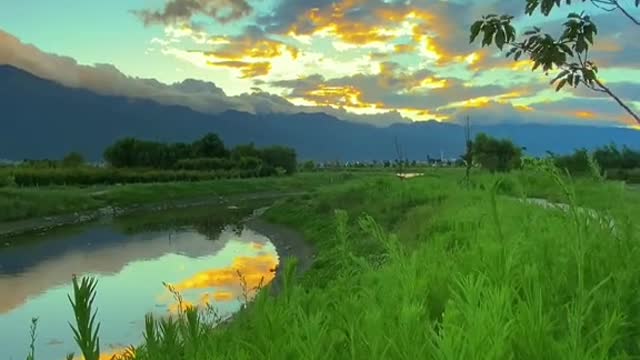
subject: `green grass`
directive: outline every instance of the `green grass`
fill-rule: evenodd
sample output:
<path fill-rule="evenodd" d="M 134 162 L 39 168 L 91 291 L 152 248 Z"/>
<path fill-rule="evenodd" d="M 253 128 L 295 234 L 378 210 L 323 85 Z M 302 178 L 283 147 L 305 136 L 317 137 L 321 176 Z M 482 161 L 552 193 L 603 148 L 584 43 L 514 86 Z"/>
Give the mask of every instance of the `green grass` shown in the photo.
<path fill-rule="evenodd" d="M 459 185 L 460 172 L 437 172 L 404 182 L 393 178 L 364 178 L 324 188 L 307 197 L 284 200 L 265 215 L 271 220 L 298 228 L 318 248 L 318 257 L 311 270 L 300 279 L 293 278 L 291 268 L 279 270 L 286 273 L 283 293 L 274 297 L 263 291 L 233 322 L 221 327 L 212 327 L 205 316 L 190 312 L 177 319 L 147 319 L 146 341 L 122 358 L 149 359 L 578 359 L 631 359 L 640 357 L 640 236 L 638 224 L 631 221 L 638 210 L 636 195 L 614 184 L 583 180 L 572 183 L 558 175 L 522 172 L 504 176 L 474 174 L 475 187 L 466 188 Z M 515 202 L 512 197 L 520 195 L 546 196 L 572 204 L 586 205 L 615 215 L 620 230 L 615 234 L 573 210 L 564 213 Z"/>
<path fill-rule="evenodd" d="M 244 179 L 231 179 L 197 182 L 153 183 L 149 184 L 130 184 L 118 186 L 97 186 L 87 187 L 57 186 L 33 188 L 4 187 L 0 189 L 0 222 L 77 212 L 77 211 L 92 210 L 107 206 L 123 207 L 140 204 L 180 200 L 188 200 L 221 195 L 235 195 L 262 192 L 274 192 L 309 191 L 325 185 L 347 181 L 360 177 L 364 177 L 368 174 L 331 173 L 319 174 L 298 174 L 294 176 Z"/>

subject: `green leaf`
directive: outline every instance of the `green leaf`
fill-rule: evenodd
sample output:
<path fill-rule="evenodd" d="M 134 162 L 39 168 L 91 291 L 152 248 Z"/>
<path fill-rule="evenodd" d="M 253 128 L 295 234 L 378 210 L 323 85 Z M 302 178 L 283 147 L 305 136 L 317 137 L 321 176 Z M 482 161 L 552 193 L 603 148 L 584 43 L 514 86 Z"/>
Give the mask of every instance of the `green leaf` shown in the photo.
<path fill-rule="evenodd" d="M 573 52 L 569 46 L 563 43 L 559 44 L 560 49 L 561 49 L 567 54 L 570 56 L 573 56 Z"/>
<path fill-rule="evenodd" d="M 584 28 L 584 34 L 586 38 L 589 42 L 589 43 L 593 44 L 593 31 L 592 27 L 588 26 Z"/>
<path fill-rule="evenodd" d="M 518 50 L 515 54 L 514 58 L 516 62 L 517 61 L 518 61 L 522 54 L 522 51 L 520 50 Z"/>
<path fill-rule="evenodd" d="M 470 36 L 470 43 L 473 43 L 479 34 L 482 27 L 483 23 L 482 21 L 477 21 L 473 23 L 473 24 L 470 28 L 471 35 Z"/>
<path fill-rule="evenodd" d="M 499 28 L 496 34 L 495 38 L 495 42 L 497 46 L 500 50 L 502 50 L 506 40 L 506 36 L 505 31 L 501 28 Z"/>
<path fill-rule="evenodd" d="M 534 71 L 542 64 L 538 61 L 535 61 L 534 65 L 532 69 L 532 71 Z"/>
<path fill-rule="evenodd" d="M 482 46 L 488 45 L 487 46 L 492 44 L 493 40 L 493 36 L 496 30 L 494 27 L 489 27 L 488 30 L 485 26 L 484 34 L 482 44 Z"/>
<path fill-rule="evenodd" d="M 578 54 L 579 53 L 583 53 L 588 47 L 583 35 L 579 35 L 577 39 L 576 38 L 575 49 Z"/>
<path fill-rule="evenodd" d="M 567 79 L 562 79 L 558 84 L 558 86 L 556 88 L 556 92 L 560 90 L 565 85 L 567 81 Z"/>
<path fill-rule="evenodd" d="M 569 73 L 569 70 L 564 70 L 560 72 L 555 78 L 551 80 L 550 84 L 552 84 L 556 82 L 559 79 L 565 76 Z"/>

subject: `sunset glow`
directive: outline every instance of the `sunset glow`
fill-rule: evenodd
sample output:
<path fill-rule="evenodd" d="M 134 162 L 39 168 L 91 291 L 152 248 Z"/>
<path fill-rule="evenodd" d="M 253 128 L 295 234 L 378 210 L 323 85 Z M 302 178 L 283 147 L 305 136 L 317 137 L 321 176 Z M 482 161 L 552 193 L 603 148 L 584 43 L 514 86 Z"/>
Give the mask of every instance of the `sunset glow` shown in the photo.
<path fill-rule="evenodd" d="M 357 114 L 399 113 L 408 120 L 455 120 L 471 109 L 480 116 L 507 123 L 514 114 L 526 112 L 537 118 L 563 113 L 567 122 L 587 120 L 624 123 L 622 109 L 612 107 L 604 95 L 580 89 L 555 93 L 549 82 L 554 73 L 531 72 L 532 62 L 525 57 L 515 62 L 496 50 L 469 43 L 468 27 L 482 13 L 513 11 L 505 2 L 496 0 L 466 1 L 399 2 L 354 0 L 318 1 L 309 4 L 295 0 L 266 0 L 262 2 L 225 1 L 219 15 L 207 16 L 199 6 L 213 6 L 214 0 L 202 1 L 184 13 L 174 13 L 186 0 L 136 1 L 102 4 L 95 10 L 108 19 L 104 24 L 92 22 L 83 14 L 90 11 L 88 5 L 73 7 L 66 16 L 59 16 L 60 9 L 42 1 L 42 11 L 33 14 L 33 19 L 41 25 L 37 31 L 5 13 L 0 14 L 0 48 L 0 61 L 33 67 L 34 62 L 24 63 L 27 43 L 43 50 L 74 58 L 81 64 L 112 64 L 126 75 L 157 80 L 170 83 L 190 78 L 211 82 L 224 91 L 226 106 L 243 111 L 296 112 L 306 108 L 344 111 Z M 602 64 L 601 79 L 624 99 L 638 102 L 640 65 L 628 59 L 639 50 L 637 45 L 621 37 L 632 24 L 621 24 L 609 13 L 590 7 L 590 13 L 601 29 L 589 57 Z M 548 19 L 514 14 L 518 24 L 539 25 Z M 102 40 L 101 35 L 115 26 L 130 36 Z M 271 96 L 277 105 L 249 100 L 255 91 Z M 86 86 L 99 87 L 114 81 L 118 74 L 105 72 L 103 82 L 93 82 Z M 198 109 L 221 106 L 219 99 L 199 100 Z M 175 95 L 188 106 L 195 107 L 189 96 Z M 87 82 L 85 77 L 63 78 L 70 83 Z M 530 91 L 518 96 L 503 96 L 524 88 Z M 68 32 L 70 22 L 84 31 Z M 548 112 L 542 104 L 555 103 L 553 111 Z M 588 109 L 576 106 L 592 98 Z M 92 37 L 101 40 L 94 45 L 86 43 Z M 65 72 L 51 75 L 62 78 Z"/>

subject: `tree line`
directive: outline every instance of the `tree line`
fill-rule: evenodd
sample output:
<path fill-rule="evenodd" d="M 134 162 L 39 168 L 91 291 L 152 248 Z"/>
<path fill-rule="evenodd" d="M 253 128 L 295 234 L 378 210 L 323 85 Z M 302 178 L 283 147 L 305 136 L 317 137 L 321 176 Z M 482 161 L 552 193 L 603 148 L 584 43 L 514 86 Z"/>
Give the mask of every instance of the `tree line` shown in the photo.
<path fill-rule="evenodd" d="M 601 175 L 609 179 L 633 182 L 640 182 L 640 152 L 625 146 L 618 148 L 615 143 L 597 148 L 591 152 L 584 148 L 575 150 L 572 154 L 564 155 L 558 155 L 551 152 L 547 152 L 547 157 L 552 159 L 554 165 L 574 176 L 591 175 L 594 163 L 600 169 Z M 523 163 L 523 155 L 525 148 L 519 146 L 507 139 L 497 139 L 481 133 L 471 143 L 471 157 L 474 164 L 492 172 L 506 172 L 521 168 Z M 462 157 L 466 159 L 467 155 Z"/>
<path fill-rule="evenodd" d="M 227 149 L 218 134 L 210 133 L 191 143 L 165 143 L 141 140 L 129 137 L 118 140 L 104 151 L 104 158 L 110 166 L 117 168 L 142 168 L 188 170 L 231 170 L 235 169 L 248 170 L 259 170 L 261 176 L 267 176 L 282 172 L 288 174 L 295 173 L 297 166 L 297 156 L 294 149 L 282 146 L 272 146 L 259 149 L 252 143 L 239 145 L 231 149 Z"/>

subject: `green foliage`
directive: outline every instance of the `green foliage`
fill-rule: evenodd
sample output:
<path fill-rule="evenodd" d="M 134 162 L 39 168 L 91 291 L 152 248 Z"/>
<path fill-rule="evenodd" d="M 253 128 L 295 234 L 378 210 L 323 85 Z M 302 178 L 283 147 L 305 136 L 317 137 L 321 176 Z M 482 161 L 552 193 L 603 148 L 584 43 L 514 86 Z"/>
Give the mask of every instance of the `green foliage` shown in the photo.
<path fill-rule="evenodd" d="M 556 166 L 567 171 L 573 175 L 585 175 L 590 173 L 596 177 L 600 177 L 605 176 L 610 179 L 621 180 L 632 182 L 638 182 L 638 171 L 640 171 L 640 152 L 636 151 L 624 146 L 621 151 L 613 144 L 607 146 L 601 147 L 590 153 L 585 149 L 578 149 L 573 154 L 562 156 L 554 156 L 554 161 Z"/>
<path fill-rule="evenodd" d="M 297 158 L 296 154 L 294 150 L 290 148 L 281 146 L 273 146 L 261 149 L 260 153 L 260 157 L 264 163 L 269 165 L 275 168 L 279 167 L 283 168 L 286 172 L 286 174 L 293 174 L 297 169 Z"/>
<path fill-rule="evenodd" d="M 308 197 L 282 203 L 266 213 L 267 219 L 296 227 L 315 245 L 318 253 L 312 267 L 301 279 L 294 278 L 294 261 L 283 272 L 284 291 L 277 297 L 263 291 L 230 322 L 219 326 L 206 321 L 210 309 L 189 309 L 176 318 L 156 319 L 146 316 L 144 342 L 120 358 L 141 360 L 270 359 L 629 359 L 639 358 L 640 268 L 635 265 L 640 251 L 640 230 L 630 222 L 637 211 L 637 194 L 589 180 L 572 182 L 546 160 L 531 165 L 540 166 L 537 172 L 523 171 L 497 175 L 483 173 L 473 178 L 486 189 L 459 188 L 453 180 L 461 174 L 445 172 L 400 183 L 388 176 L 363 178 L 351 183 L 325 188 Z M 499 195 L 513 191 L 534 195 L 558 196 L 557 200 L 568 204 L 566 210 L 548 209 Z M 606 226 L 578 209 L 578 203 L 601 210 L 610 208 L 617 228 Z"/>
<path fill-rule="evenodd" d="M 5 170 L 0 169 L 0 188 L 7 187 L 15 185 L 15 180 L 13 175 L 9 172 Z"/>
<path fill-rule="evenodd" d="M 84 165 L 86 161 L 83 155 L 77 152 L 71 152 L 63 158 L 62 163 L 63 167 L 78 167 Z"/>
<path fill-rule="evenodd" d="M 590 170 L 589 163 L 589 152 L 585 149 L 577 149 L 573 154 L 564 156 L 559 156 L 555 158 L 555 163 L 557 167 L 567 171 L 573 175 L 583 175 L 587 174 Z"/>
<path fill-rule="evenodd" d="M 470 43 L 474 42 L 482 34 L 482 47 L 494 44 L 501 52 L 505 46 L 509 47 L 505 57 L 512 57 L 517 61 L 524 55 L 529 57 L 533 64 L 532 71 L 540 68 L 546 73 L 555 70 L 559 70 L 556 76 L 551 80 L 551 85 L 557 82 L 556 91 L 560 90 L 566 85 L 577 87 L 583 85 L 592 90 L 605 93 L 614 99 L 632 116 L 640 123 L 640 117 L 607 87 L 598 78 L 598 66 L 589 57 L 589 50 L 594 44 L 594 39 L 598 33 L 598 28 L 589 15 L 573 12 L 567 15 L 567 20 L 563 24 L 563 32 L 557 37 L 543 32 L 541 28 L 536 27 L 523 33 L 524 39 L 516 42 L 516 30 L 511 23 L 514 16 L 490 14 L 473 23 L 470 28 Z M 525 13 L 531 16 L 538 8 L 545 17 L 556 7 L 561 6 L 562 0 L 527 0 L 525 7 Z M 591 3 L 610 11 L 617 10 L 640 26 L 640 20 L 633 17 L 619 0 L 598 0 Z M 566 5 L 571 5 L 571 0 L 566 0 Z M 638 7 L 639 0 L 635 0 L 635 6 Z"/>
<path fill-rule="evenodd" d="M 513 144 L 510 140 L 506 139 L 499 140 L 491 137 L 483 133 L 477 135 L 472 145 L 473 158 L 484 168 L 492 172 L 506 172 L 518 168 L 521 163 L 522 149 Z"/>
<path fill-rule="evenodd" d="M 225 147 L 224 144 L 217 134 L 209 133 L 199 140 L 192 144 L 193 156 L 200 158 L 223 158 L 228 156 L 228 152 Z"/>
<path fill-rule="evenodd" d="M 315 162 L 313 160 L 309 160 L 304 163 L 302 167 L 305 171 L 311 171 L 315 170 L 316 166 Z"/>
<path fill-rule="evenodd" d="M 73 300 L 70 295 L 67 295 L 73 309 L 75 317 L 75 327 L 71 324 L 69 324 L 74 334 L 74 338 L 77 344 L 80 348 L 85 360 L 99 360 L 100 354 L 100 342 L 98 335 L 100 324 L 95 321 L 97 313 L 93 311 L 93 304 L 95 299 L 97 282 L 95 278 L 85 277 L 78 282 L 78 278 L 74 275 L 72 279 L 73 285 Z"/>
<path fill-rule="evenodd" d="M 29 353 L 26 358 L 26 360 L 34 360 L 36 359 L 35 354 L 35 347 L 36 337 L 38 318 L 32 318 L 31 324 L 30 327 L 30 344 Z"/>
<path fill-rule="evenodd" d="M 256 148 L 253 142 L 251 143 L 242 145 L 238 145 L 231 150 L 231 159 L 238 160 L 244 157 L 259 158 L 260 156 L 260 150 Z"/>
<path fill-rule="evenodd" d="M 182 182 L 189 182 L 213 180 L 231 178 L 246 178 L 273 175 L 259 172 L 254 169 L 247 169 L 235 168 L 227 170 L 223 169 L 215 170 L 190 170 L 197 169 L 203 164 L 198 161 L 185 161 L 185 170 L 160 170 L 138 169 L 86 168 L 55 169 L 19 168 L 11 171 L 10 174 L 13 178 L 16 185 L 22 187 L 47 186 L 55 185 L 78 186 L 147 183 Z M 210 162 L 205 161 L 205 166 Z"/>
<path fill-rule="evenodd" d="M 62 186 L 37 187 L 12 187 L 0 188 L 0 226 L 8 221 L 93 210 L 106 206 L 125 207 L 138 204 L 209 198 L 215 195 L 227 196 L 251 193 L 305 191 L 312 190 L 324 185 L 341 183 L 368 176 L 365 172 L 352 174 L 332 172 L 328 173 L 303 173 L 285 177 L 267 177 L 267 175 L 275 175 L 275 168 L 262 167 L 260 171 L 265 177 L 244 179 L 228 178 L 229 173 L 223 173 L 224 178 L 210 181 L 149 183 L 127 184 L 115 186 L 90 186 L 84 187 Z M 131 170 L 130 173 L 137 176 L 142 172 Z"/>
<path fill-rule="evenodd" d="M 294 174 L 297 166 L 295 149 L 282 146 L 273 146 L 258 150 L 253 143 L 237 146 L 229 152 L 216 134 L 208 134 L 191 144 L 178 143 L 172 144 L 166 144 L 127 138 L 118 141 L 105 150 L 104 157 L 113 168 L 142 168 L 192 170 L 205 171 L 232 171 L 232 177 L 237 171 L 241 177 L 258 176 L 270 176 L 277 173 L 276 168 L 280 167 L 286 170 L 286 174 Z"/>
<path fill-rule="evenodd" d="M 245 156 L 240 158 L 237 164 L 237 166 L 241 169 L 248 170 L 252 170 L 259 171 L 262 166 L 263 161 L 259 157 L 253 156 Z"/>
<path fill-rule="evenodd" d="M 221 158 L 194 158 L 192 159 L 182 159 L 177 162 L 175 166 L 176 169 L 187 170 L 230 170 L 236 167 L 236 165 L 231 159 Z"/>

